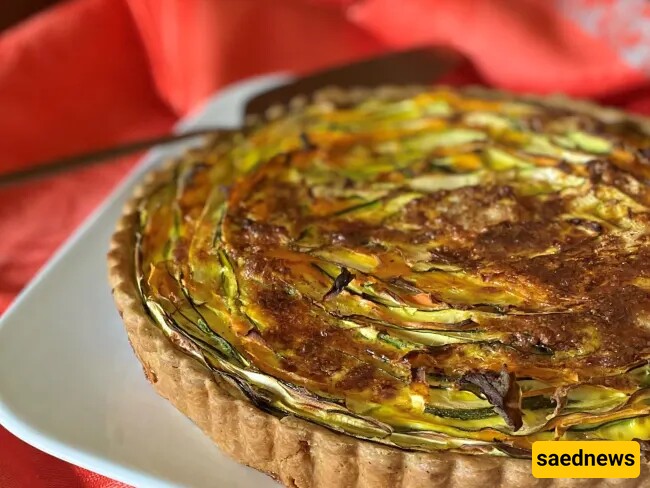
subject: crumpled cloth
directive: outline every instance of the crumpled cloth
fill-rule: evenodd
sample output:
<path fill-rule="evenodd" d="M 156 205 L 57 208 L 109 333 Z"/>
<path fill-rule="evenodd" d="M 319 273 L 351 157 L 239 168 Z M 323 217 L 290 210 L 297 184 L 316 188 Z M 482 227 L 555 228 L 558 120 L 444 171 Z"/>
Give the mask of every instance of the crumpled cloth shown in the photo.
<path fill-rule="evenodd" d="M 650 115 L 650 3 L 640 0 L 249 0 L 71 0 L 44 12 L 0 35 L 0 174 L 65 155 L 166 132 L 181 117 L 220 87 L 244 77 L 271 71 L 305 72 L 393 49 L 432 43 L 451 46 L 470 58 L 478 71 L 473 81 L 512 90 L 542 93 L 561 92 L 588 97 Z M 132 167 L 137 158 L 130 157 L 44 179 L 0 189 L 0 312 L 4 310 L 47 258 Z M 78 487 L 115 487 L 123 485 L 53 458 L 29 446 L 0 428 L 0 488 Z"/>

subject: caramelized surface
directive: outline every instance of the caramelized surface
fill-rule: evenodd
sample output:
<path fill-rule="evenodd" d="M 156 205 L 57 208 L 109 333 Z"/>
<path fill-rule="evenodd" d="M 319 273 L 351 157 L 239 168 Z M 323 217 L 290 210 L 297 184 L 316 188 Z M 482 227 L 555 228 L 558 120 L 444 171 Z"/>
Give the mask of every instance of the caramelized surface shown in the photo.
<path fill-rule="evenodd" d="M 399 101 L 372 100 L 346 109 L 323 103 L 257 128 L 226 147 L 196 150 L 181 160 L 172 178 L 142 201 L 137 271 L 144 300 L 155 318 L 168 335 L 185 337 L 195 345 L 188 351 L 226 378 L 256 404 L 278 414 L 294 414 L 351 434 L 408 448 L 465 450 L 495 454 L 526 452 L 534 439 L 649 438 L 646 364 L 650 353 L 650 272 L 648 136 L 632 121 L 606 123 L 596 117 L 538 103 L 467 94 L 442 88 Z"/>

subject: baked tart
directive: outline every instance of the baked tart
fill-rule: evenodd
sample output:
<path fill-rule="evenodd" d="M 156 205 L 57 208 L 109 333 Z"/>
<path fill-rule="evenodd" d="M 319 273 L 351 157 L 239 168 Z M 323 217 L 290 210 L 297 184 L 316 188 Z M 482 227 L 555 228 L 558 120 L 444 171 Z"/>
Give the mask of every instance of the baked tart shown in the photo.
<path fill-rule="evenodd" d="M 194 421 L 228 454 L 292 487 L 470 486 L 582 486 L 595 480 L 537 480 L 530 474 L 531 445 L 538 440 L 640 440 L 650 440 L 650 134 L 645 120 L 571 99 L 516 96 L 478 88 L 414 88 L 324 91 L 308 101 L 299 99 L 234 134 L 218 136 L 149 176 L 126 207 L 109 252 L 110 279 L 132 346 L 154 388 Z M 627 487 L 650 483 L 648 465 L 643 465 L 640 478 L 625 481 Z"/>

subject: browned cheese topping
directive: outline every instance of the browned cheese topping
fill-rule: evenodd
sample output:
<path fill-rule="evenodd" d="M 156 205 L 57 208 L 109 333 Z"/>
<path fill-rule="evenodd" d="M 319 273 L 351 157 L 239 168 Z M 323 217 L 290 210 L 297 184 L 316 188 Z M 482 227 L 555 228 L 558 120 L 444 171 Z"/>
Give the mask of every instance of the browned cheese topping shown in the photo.
<path fill-rule="evenodd" d="M 510 98 L 490 92 L 457 91 L 441 88 L 394 100 L 374 99 L 342 107 L 322 102 L 262 125 L 223 144 L 190 151 L 167 181 L 142 201 L 136 270 L 142 295 L 153 317 L 169 336 L 193 345 L 184 349 L 226 379 L 255 404 L 278 415 L 295 415 L 349 434 L 406 448 L 510 455 L 529 451 L 532 441 L 551 439 L 650 439 L 648 360 L 650 356 L 650 139 L 641 122 L 603 110 L 582 110 L 558 103 Z"/>

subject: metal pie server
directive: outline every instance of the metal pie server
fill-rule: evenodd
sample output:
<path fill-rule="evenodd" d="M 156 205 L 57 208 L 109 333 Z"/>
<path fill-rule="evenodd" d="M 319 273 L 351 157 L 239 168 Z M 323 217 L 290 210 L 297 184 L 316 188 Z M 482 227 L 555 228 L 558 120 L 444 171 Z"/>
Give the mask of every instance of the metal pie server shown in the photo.
<path fill-rule="evenodd" d="M 249 100 L 245 108 L 245 116 L 261 115 L 270 107 L 287 102 L 297 95 L 310 95 L 329 86 L 335 86 L 343 88 L 364 87 L 375 87 L 383 85 L 431 84 L 444 81 L 447 76 L 471 68 L 467 59 L 451 49 L 431 46 L 386 53 L 376 57 L 331 68 L 309 75 L 300 77 L 289 83 L 262 93 Z M 29 167 L 0 176 L 0 186 L 14 184 L 35 178 L 42 177 L 138 152 L 148 149 L 154 146 L 217 132 L 226 132 L 234 130 L 215 127 L 208 127 L 179 134 L 168 134 L 134 141 L 90 152 L 35 164 Z"/>

